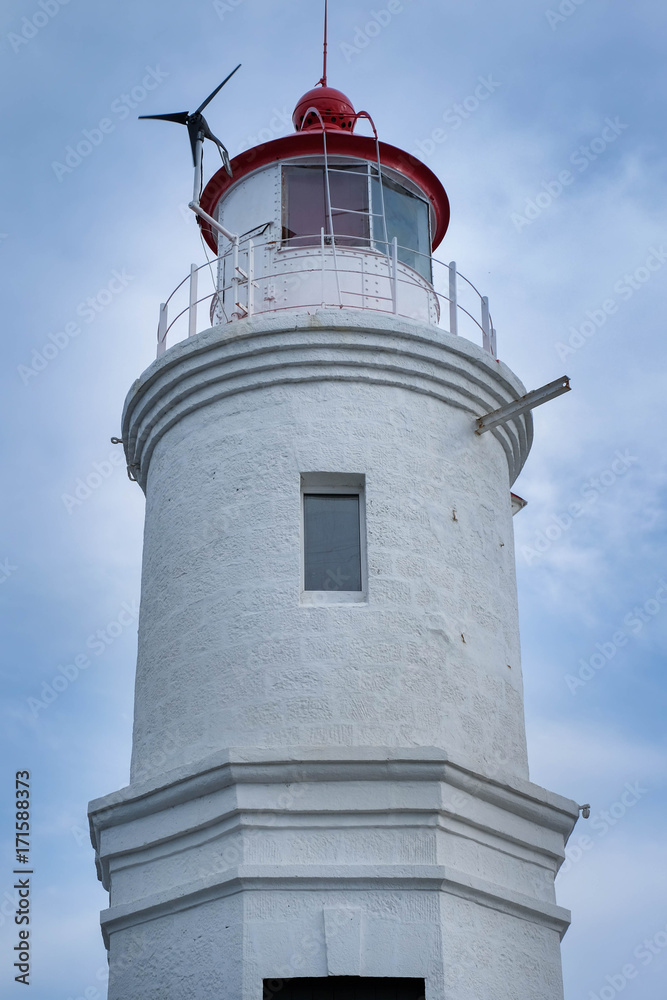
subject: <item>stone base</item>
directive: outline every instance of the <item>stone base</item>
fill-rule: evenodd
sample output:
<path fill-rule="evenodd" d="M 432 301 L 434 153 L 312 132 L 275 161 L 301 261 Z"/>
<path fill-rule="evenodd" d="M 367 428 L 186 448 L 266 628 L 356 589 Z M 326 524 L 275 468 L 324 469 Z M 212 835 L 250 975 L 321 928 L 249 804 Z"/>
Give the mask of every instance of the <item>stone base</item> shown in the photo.
<path fill-rule="evenodd" d="M 110 954 L 109 1000 L 262 1000 L 262 980 L 312 976 L 416 977 L 425 979 L 428 1000 L 562 1000 L 560 941 L 569 923 L 569 913 L 556 905 L 553 882 L 579 811 L 575 803 L 522 780 L 473 774 L 434 748 L 298 748 L 275 750 L 228 750 L 200 762 L 196 770 L 183 768 L 90 803 L 90 822 L 100 878 L 111 894 L 111 908 L 102 914 L 102 929 Z"/>

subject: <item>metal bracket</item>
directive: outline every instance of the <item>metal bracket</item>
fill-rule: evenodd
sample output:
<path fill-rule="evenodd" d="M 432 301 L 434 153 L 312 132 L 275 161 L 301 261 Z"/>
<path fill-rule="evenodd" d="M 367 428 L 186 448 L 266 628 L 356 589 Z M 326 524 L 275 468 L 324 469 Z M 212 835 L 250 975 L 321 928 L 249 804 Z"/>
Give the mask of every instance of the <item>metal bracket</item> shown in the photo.
<path fill-rule="evenodd" d="M 516 401 L 491 412 L 477 419 L 477 425 L 475 433 L 479 435 L 500 425 L 505 423 L 511 418 L 521 414 L 566 392 L 571 390 L 569 376 L 563 376 L 556 380 L 528 393 Z"/>

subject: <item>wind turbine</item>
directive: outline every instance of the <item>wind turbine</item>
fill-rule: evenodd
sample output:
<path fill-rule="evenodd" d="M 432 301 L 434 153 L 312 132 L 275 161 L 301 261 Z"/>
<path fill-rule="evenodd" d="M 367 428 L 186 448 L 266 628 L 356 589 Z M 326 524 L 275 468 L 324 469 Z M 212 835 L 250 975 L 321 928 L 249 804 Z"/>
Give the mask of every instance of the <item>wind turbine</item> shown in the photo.
<path fill-rule="evenodd" d="M 228 174 L 232 176 L 229 154 L 225 146 L 212 132 L 202 112 L 242 65 L 240 63 L 202 103 L 193 113 L 183 112 L 155 115 L 138 116 L 142 119 L 160 120 L 173 122 L 185 125 L 188 129 L 194 165 L 198 166 L 198 147 L 206 139 L 213 141 L 220 151 L 224 166 Z"/>

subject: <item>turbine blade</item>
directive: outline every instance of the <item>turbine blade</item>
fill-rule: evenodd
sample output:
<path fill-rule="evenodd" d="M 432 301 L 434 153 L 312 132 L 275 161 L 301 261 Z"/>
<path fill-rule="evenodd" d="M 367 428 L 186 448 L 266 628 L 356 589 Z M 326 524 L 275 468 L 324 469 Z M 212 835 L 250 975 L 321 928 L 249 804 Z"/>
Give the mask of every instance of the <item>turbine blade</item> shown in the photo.
<path fill-rule="evenodd" d="M 210 102 L 238 70 L 242 64 L 238 64 L 237 66 L 223 81 L 206 99 L 193 114 L 200 114 Z"/>
<path fill-rule="evenodd" d="M 223 163 L 226 171 L 231 178 L 232 172 L 230 163 L 230 159 L 228 151 L 224 144 L 213 134 L 204 119 L 205 132 L 204 133 L 206 138 L 214 142 L 220 151 L 223 159 Z"/>
<path fill-rule="evenodd" d="M 208 126 L 208 124 L 204 122 L 204 134 L 206 138 L 212 141 L 217 145 L 223 149 L 225 149 L 224 144 L 213 134 Z"/>
<path fill-rule="evenodd" d="M 141 119 L 163 120 L 182 124 L 186 124 L 189 117 L 187 112 L 157 115 L 151 115 L 137 116 Z"/>

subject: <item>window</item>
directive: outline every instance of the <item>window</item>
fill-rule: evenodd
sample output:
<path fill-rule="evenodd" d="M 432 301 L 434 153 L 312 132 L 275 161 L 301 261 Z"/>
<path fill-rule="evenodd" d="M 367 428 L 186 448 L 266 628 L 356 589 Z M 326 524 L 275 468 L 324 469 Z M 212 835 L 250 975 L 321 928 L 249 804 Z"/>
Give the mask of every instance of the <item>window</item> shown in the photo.
<path fill-rule="evenodd" d="M 332 976 L 320 978 L 305 978 L 285 980 L 264 980 L 263 1000 L 425 1000 L 425 979 Z"/>
<path fill-rule="evenodd" d="M 381 192 L 377 173 L 372 179 L 372 196 L 373 212 L 382 215 L 382 194 L 384 198 L 385 212 L 387 226 L 387 239 L 390 243 L 396 236 L 398 244 L 398 259 L 413 268 L 431 283 L 432 281 L 431 248 L 428 204 L 422 199 L 383 174 Z M 384 240 L 384 233 L 377 232 L 374 238 Z M 385 252 L 385 246 L 382 244 L 377 247 Z"/>
<path fill-rule="evenodd" d="M 302 603 L 310 604 L 359 602 L 365 600 L 365 538 L 364 477 L 327 473 L 304 473 L 301 478 L 302 528 Z"/>
<path fill-rule="evenodd" d="M 359 494 L 336 494 L 304 494 L 304 565 L 305 577 L 304 590 L 309 591 L 361 591 L 361 565 L 359 515 Z"/>
<path fill-rule="evenodd" d="M 370 245 L 368 169 L 366 165 L 329 167 L 329 185 L 331 201 L 331 222 L 329 219 L 325 174 L 323 166 L 311 166 L 292 166 L 284 168 L 284 213 L 283 238 L 287 246 L 304 246 L 320 244 L 322 228 L 328 237 L 332 232 L 332 224 L 337 246 Z"/>
<path fill-rule="evenodd" d="M 354 165 L 330 165 L 328 170 L 331 205 L 331 219 L 329 216 L 324 165 L 287 166 L 283 168 L 283 243 L 287 246 L 310 246 L 319 244 L 322 228 L 329 243 L 333 232 L 337 246 L 359 246 L 371 248 L 390 255 L 392 238 L 397 237 L 399 260 L 413 268 L 431 283 L 432 278 L 430 228 L 430 208 L 427 201 L 383 172 L 381 190 L 377 167 L 370 163 Z M 385 235 L 383 215 L 383 196 L 387 230 Z"/>

